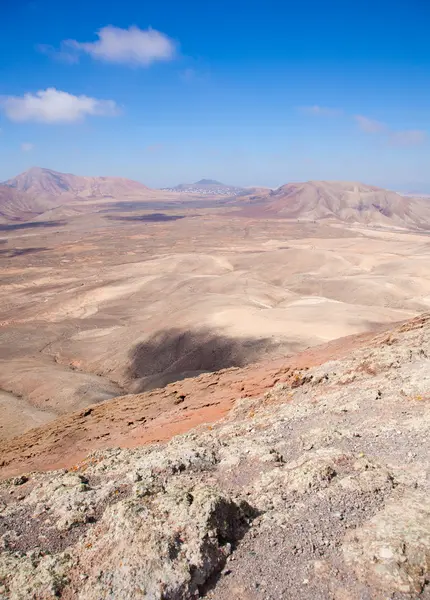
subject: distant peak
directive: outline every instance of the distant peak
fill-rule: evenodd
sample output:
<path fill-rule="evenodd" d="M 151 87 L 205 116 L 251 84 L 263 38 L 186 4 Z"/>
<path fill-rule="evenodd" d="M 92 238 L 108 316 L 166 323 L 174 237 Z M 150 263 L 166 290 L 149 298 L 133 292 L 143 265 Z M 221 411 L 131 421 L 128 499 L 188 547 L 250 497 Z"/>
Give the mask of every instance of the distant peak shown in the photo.
<path fill-rule="evenodd" d="M 210 179 L 202 179 L 195 183 L 195 185 L 218 185 L 222 186 L 225 185 L 218 181 Z"/>
<path fill-rule="evenodd" d="M 20 175 L 26 174 L 35 173 L 33 174 L 44 172 L 48 170 L 44 168 L 36 166 L 34 166 L 28 169 Z"/>
<path fill-rule="evenodd" d="M 61 176 L 66 174 L 59 173 L 50 169 L 36 166 L 33 166 L 17 176 L 13 179 L 27 177 L 32 177 L 37 178 L 37 177 L 54 175 L 55 176 Z"/>

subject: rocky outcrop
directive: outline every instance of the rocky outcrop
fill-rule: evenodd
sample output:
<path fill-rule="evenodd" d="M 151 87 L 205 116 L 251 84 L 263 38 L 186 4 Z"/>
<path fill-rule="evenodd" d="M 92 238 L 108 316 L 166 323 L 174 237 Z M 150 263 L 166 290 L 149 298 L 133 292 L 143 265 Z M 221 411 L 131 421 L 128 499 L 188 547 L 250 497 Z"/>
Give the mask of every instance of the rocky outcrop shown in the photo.
<path fill-rule="evenodd" d="M 175 600 L 202 597 L 220 600 L 298 598 L 339 600 L 429 598 L 430 542 L 430 484 L 428 479 L 430 406 L 430 316 L 423 316 L 383 334 L 339 359 L 289 372 L 289 377 L 256 395 L 237 399 L 225 420 L 200 426 L 167 442 L 130 449 L 97 450 L 72 468 L 17 476 L 0 483 L 0 599 L 55 598 L 90 600 L 103 598 Z"/>
<path fill-rule="evenodd" d="M 301 377 L 297 375 L 309 368 L 346 355 L 353 350 L 367 344 L 375 337 L 375 333 L 348 336 L 298 354 L 291 358 L 256 364 L 241 369 L 234 367 L 177 382 L 146 393 L 123 396 L 73 412 L 13 439 L 0 442 L 0 477 L 16 475 L 28 470 L 47 470 L 74 466 L 92 451 L 114 447 L 134 447 L 149 443 L 167 441 L 175 435 L 183 433 L 202 423 L 215 422 L 227 415 L 239 398 L 259 397 L 279 383 L 291 383 L 296 387 Z"/>

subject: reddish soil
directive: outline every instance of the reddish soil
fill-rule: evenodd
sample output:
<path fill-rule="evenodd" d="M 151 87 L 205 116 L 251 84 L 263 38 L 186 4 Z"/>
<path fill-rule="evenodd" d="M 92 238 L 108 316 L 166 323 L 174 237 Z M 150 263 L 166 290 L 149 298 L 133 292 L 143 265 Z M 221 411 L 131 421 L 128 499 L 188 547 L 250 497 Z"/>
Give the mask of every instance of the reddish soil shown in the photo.
<path fill-rule="evenodd" d="M 48 424 L 31 430 L 25 434 L 0 444 L 0 477 L 4 478 L 35 470 L 42 471 L 59 468 L 71 468 L 81 461 L 92 451 L 112 447 L 135 447 L 149 443 L 166 441 L 203 423 L 212 423 L 224 418 L 238 398 L 257 397 L 278 383 L 288 382 L 297 376 L 297 371 L 322 364 L 328 361 L 344 357 L 352 351 L 369 343 L 377 335 L 373 332 L 339 339 L 305 351 L 292 357 L 268 363 L 259 363 L 243 368 L 232 368 L 173 383 L 164 388 L 140 394 L 123 396 L 59 418 Z M 390 328 L 385 325 L 379 332 Z"/>

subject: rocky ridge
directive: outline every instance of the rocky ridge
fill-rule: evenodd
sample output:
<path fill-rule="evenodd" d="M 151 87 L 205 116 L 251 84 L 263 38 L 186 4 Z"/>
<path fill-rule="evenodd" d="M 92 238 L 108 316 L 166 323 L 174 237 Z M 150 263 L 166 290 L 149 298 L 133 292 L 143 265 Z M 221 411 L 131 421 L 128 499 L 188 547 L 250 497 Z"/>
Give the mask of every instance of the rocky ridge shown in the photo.
<path fill-rule="evenodd" d="M 377 336 L 345 356 L 313 367 L 296 369 L 284 382 L 275 383 L 264 393 L 237 399 L 228 415 L 217 424 L 203 425 L 168 442 L 131 449 L 97 450 L 72 468 L 42 473 L 21 474 L 0 484 L 0 599 L 56 598 L 88 600 L 110 598 L 184 599 L 202 597 L 217 599 L 333 599 L 338 600 L 430 598 L 430 482 L 428 474 L 430 408 L 430 315 L 424 315 Z"/>

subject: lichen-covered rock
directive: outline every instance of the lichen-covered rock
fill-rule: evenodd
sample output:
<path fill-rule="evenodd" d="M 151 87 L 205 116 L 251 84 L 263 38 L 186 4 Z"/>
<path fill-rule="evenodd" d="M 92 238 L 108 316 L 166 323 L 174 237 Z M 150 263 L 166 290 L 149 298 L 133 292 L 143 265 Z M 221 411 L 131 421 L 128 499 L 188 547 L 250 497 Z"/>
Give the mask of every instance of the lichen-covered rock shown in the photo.
<path fill-rule="evenodd" d="M 241 401 L 227 419 L 209 427 L 204 425 L 167 443 L 138 448 L 97 451 L 73 469 L 30 474 L 0 483 L 0 600 L 46 600 L 60 597 L 64 600 L 186 600 L 201 597 L 216 600 L 388 600 L 430 600 L 430 481 L 428 475 L 430 444 L 430 318 L 414 326 L 398 329 L 394 340 L 379 335 L 370 346 L 299 375 L 300 385 L 277 384 L 263 396 Z"/>
<path fill-rule="evenodd" d="M 141 596 L 150 599 L 179 599 L 193 597 L 210 577 L 221 570 L 232 547 L 245 533 L 254 514 L 249 504 L 223 495 L 214 488 L 201 485 L 187 487 L 181 482 L 173 482 L 157 493 L 116 502 L 107 508 L 95 526 L 83 531 L 79 541 L 74 544 L 73 527 L 87 522 L 83 519 L 73 521 L 75 513 L 70 516 L 70 527 L 66 528 L 70 536 L 71 545 L 64 551 L 54 555 L 37 551 L 24 554 L 5 550 L 0 559 L 0 578 L 9 599 L 16 600 L 33 597 L 38 599 L 61 595 L 67 585 L 69 595 L 74 588 L 78 598 L 89 600 L 104 598 L 132 599 Z M 61 515 L 54 526 L 59 530 L 64 529 Z M 50 530 L 50 536 L 60 535 Z"/>
<path fill-rule="evenodd" d="M 0 561 L 0 600 L 12 599 L 17 600 L 42 600 L 60 597 L 63 591 L 69 582 L 68 573 L 72 563 L 68 554 L 54 556 L 35 550 L 25 555 L 5 552 Z"/>
<path fill-rule="evenodd" d="M 90 600 L 103 597 L 131 599 L 141 596 L 150 599 L 179 599 L 192 597 L 213 574 L 221 570 L 230 551 L 231 544 L 238 540 L 246 530 L 251 513 L 231 499 L 219 494 L 216 490 L 204 487 L 190 488 L 170 486 L 165 492 L 142 499 L 124 500 L 108 509 L 99 523 L 92 530 L 76 550 L 81 562 L 85 566 L 87 578 L 79 594 L 79 598 Z"/>
<path fill-rule="evenodd" d="M 372 587 L 381 589 L 389 593 L 396 591 L 419 595 L 428 581 L 430 573 L 430 500 L 427 494 L 417 491 L 407 493 L 389 502 L 383 511 L 378 513 L 361 527 L 347 535 L 343 548 L 345 561 L 353 567 L 359 578 Z"/>

